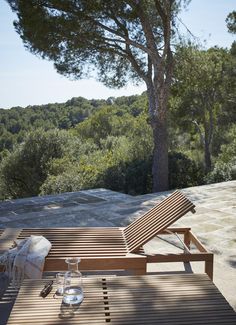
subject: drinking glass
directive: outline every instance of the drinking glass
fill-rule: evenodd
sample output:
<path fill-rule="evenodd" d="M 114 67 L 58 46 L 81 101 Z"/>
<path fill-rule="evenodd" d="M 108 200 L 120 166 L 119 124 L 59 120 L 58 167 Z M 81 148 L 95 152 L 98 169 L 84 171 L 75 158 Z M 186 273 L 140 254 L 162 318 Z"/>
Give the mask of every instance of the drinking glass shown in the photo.
<path fill-rule="evenodd" d="M 57 285 L 56 295 L 62 296 L 63 295 L 64 285 L 65 273 L 62 273 L 60 272 L 56 274 L 56 287 Z"/>

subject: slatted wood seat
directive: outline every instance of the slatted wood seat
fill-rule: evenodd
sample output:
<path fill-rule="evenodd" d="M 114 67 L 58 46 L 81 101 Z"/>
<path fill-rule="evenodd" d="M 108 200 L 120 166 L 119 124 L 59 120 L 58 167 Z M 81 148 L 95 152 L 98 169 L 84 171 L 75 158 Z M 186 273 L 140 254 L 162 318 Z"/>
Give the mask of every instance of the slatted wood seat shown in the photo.
<path fill-rule="evenodd" d="M 183 325 L 196 324 L 201 325 L 206 324 L 231 325 L 236 324 L 236 315 L 232 308 L 213 283 L 205 274 L 174 274 L 170 275 L 155 275 L 135 276 L 109 277 L 105 276 L 101 278 L 93 277 L 88 277 L 83 279 L 84 294 L 84 299 L 79 308 L 71 308 L 63 304 L 61 299 L 54 299 L 55 286 L 46 298 L 39 297 L 39 293 L 44 286 L 49 281 L 41 280 L 24 280 L 12 311 L 8 320 L 8 325 L 30 325 L 35 324 L 39 325 L 52 324 L 97 325 L 106 323 L 119 325 L 123 324 L 168 325 Z"/>
<path fill-rule="evenodd" d="M 176 191 L 147 212 L 128 226 L 124 228 L 112 227 L 103 227 L 57 228 L 50 229 L 41 228 L 19 229 L 12 230 L 7 229 L 0 238 L 0 251 L 3 247 L 9 246 L 9 232 L 11 241 L 15 234 L 15 238 L 22 239 L 31 235 L 43 235 L 52 243 L 52 247 L 46 259 L 45 266 L 45 271 L 65 270 L 67 266 L 64 261 L 66 257 L 81 256 L 80 270 L 132 270 L 136 274 L 142 274 L 146 272 L 147 262 L 164 262 L 161 258 L 162 255 L 157 255 L 157 261 L 153 255 L 151 259 L 142 250 L 143 245 L 159 234 L 165 234 L 168 227 L 189 211 L 194 211 L 194 204 L 187 199 L 181 192 Z M 200 252 L 197 256 L 193 254 L 179 254 L 177 259 L 185 261 L 198 260 L 206 262 L 206 271 L 211 278 L 212 276 L 212 255 L 206 251 L 190 232 L 190 228 L 181 228 L 174 231 L 184 234 L 185 245 L 189 247 L 190 241 L 194 241 Z M 165 257 L 169 261 L 175 261 L 171 255 Z"/>

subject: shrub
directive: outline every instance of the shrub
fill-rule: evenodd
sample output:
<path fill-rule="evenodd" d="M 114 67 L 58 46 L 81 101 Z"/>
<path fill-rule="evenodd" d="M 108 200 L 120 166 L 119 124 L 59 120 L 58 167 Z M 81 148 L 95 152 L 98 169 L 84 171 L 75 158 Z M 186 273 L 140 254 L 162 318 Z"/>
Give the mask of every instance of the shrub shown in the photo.
<path fill-rule="evenodd" d="M 48 167 L 52 159 L 62 157 L 67 149 L 69 140 L 67 134 L 62 131 L 56 130 L 52 130 L 45 132 L 41 129 L 36 130 L 36 131 L 29 133 L 22 144 L 17 147 L 5 157 L 3 159 L 0 166 L 1 182 L 2 191 L 5 190 L 1 197 L 6 198 L 13 198 L 34 196 L 39 194 L 40 188 L 44 181 L 46 180 L 48 172 Z"/>
<path fill-rule="evenodd" d="M 181 188 L 200 185 L 203 184 L 203 179 L 204 175 L 202 167 L 197 165 L 196 163 L 184 154 L 180 152 L 173 152 L 169 153 L 169 181 L 170 189 Z"/>
<path fill-rule="evenodd" d="M 217 161 L 215 165 L 213 171 L 212 171 L 206 175 L 205 180 L 208 184 L 226 181 L 230 181 L 231 180 L 236 179 L 236 164 L 234 165 L 230 163 L 225 163 L 221 161 Z"/>
<path fill-rule="evenodd" d="M 220 148 L 221 152 L 218 156 L 213 170 L 209 173 L 206 175 L 205 180 L 207 183 L 213 183 L 232 180 L 236 179 L 236 126 L 234 125 L 228 130 L 227 135 L 227 144 L 223 144 Z"/>

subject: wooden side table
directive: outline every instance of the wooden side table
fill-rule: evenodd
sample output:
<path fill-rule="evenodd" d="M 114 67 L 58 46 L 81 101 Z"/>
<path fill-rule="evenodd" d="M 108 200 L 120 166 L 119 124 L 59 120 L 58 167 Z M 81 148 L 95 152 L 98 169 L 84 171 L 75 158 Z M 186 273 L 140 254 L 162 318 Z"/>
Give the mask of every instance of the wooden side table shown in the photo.
<path fill-rule="evenodd" d="M 111 324 L 163 324 L 167 325 L 202 324 L 220 324 L 224 325 L 231 324 L 236 324 L 236 314 L 220 292 L 205 274 L 178 274 L 174 275 L 147 275 L 141 276 L 99 277 L 89 277 L 83 279 L 84 292 L 84 300 L 78 309 L 73 309 L 62 304 L 62 298 L 53 298 L 54 288 L 46 298 L 40 298 L 39 293 L 48 280 L 25 280 L 22 285 L 16 301 L 8 321 L 8 325 L 35 324 L 39 325 L 72 324 L 97 325 L 110 323 Z"/>

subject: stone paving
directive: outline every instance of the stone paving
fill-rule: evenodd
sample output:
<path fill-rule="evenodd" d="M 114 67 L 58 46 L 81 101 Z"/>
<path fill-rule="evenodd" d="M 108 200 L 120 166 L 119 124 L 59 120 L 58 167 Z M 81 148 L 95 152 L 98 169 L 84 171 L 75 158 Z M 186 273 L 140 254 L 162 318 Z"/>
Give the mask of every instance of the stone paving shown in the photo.
<path fill-rule="evenodd" d="M 119 193 L 104 189 L 94 189 L 90 190 L 63 194 L 4 201 L 0 203 L 0 228 L 13 227 L 64 227 L 87 226 L 124 226 L 128 224 L 137 217 L 141 215 L 160 200 L 167 196 L 171 192 L 156 193 L 133 197 L 125 194 Z M 214 282 L 235 310 L 236 310 L 236 200 L 236 181 L 226 182 L 189 188 L 180 190 L 196 205 L 196 214 L 189 213 L 174 225 L 190 227 L 209 251 L 214 252 Z M 150 272 L 173 272 L 171 271 L 181 272 L 186 270 L 182 264 L 176 263 L 170 265 L 166 264 L 151 265 L 148 270 Z M 162 240 L 154 239 L 149 246 L 150 249 L 155 249 L 156 252 L 166 250 L 166 245 Z M 202 263 L 191 263 L 191 267 L 194 272 L 203 272 L 203 266 L 198 265 Z"/>

